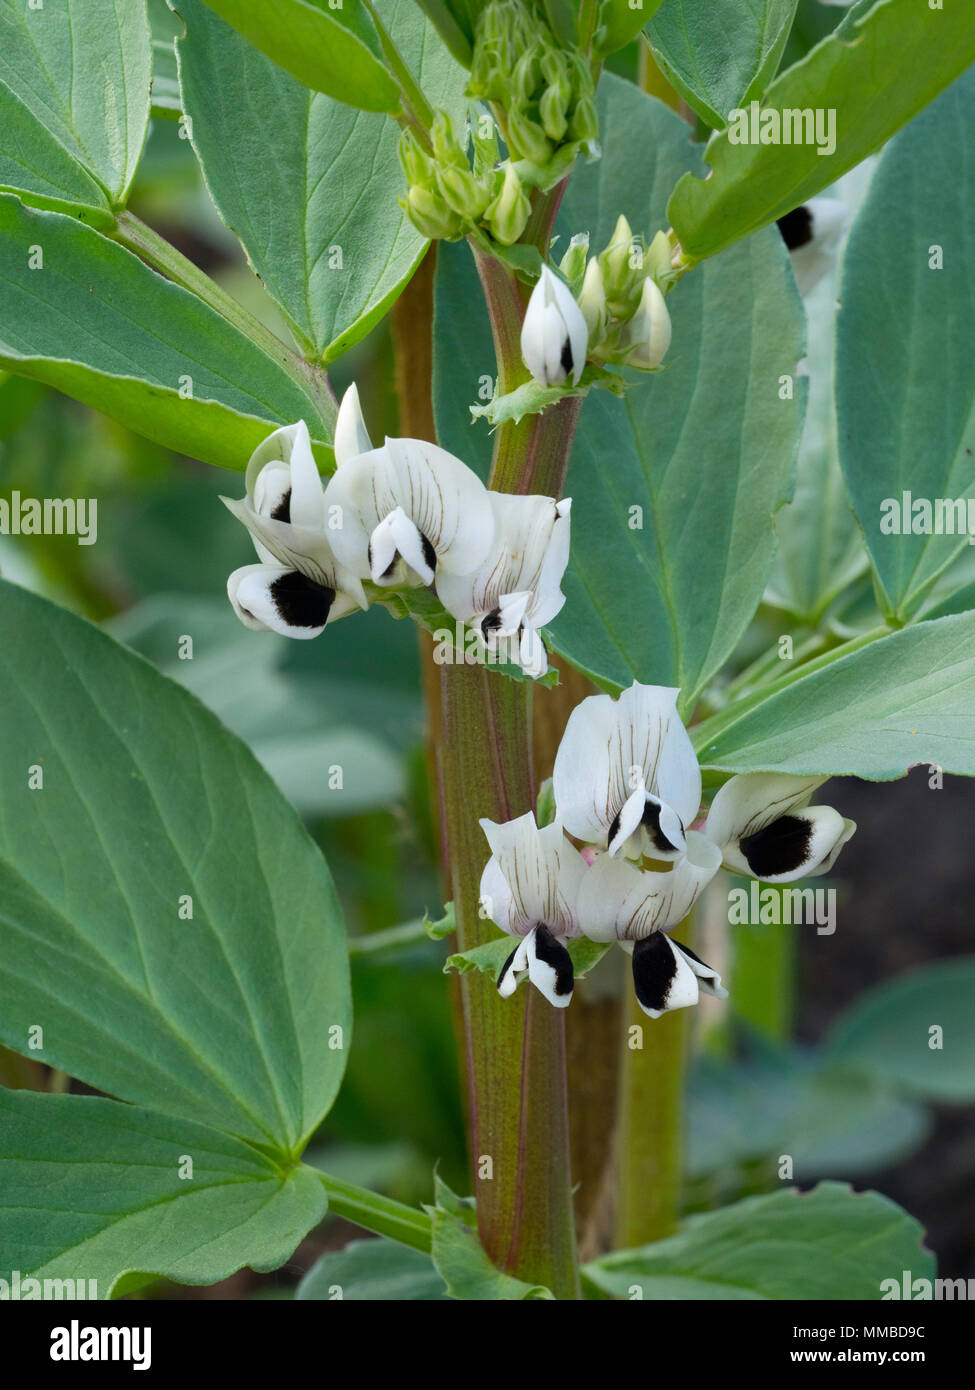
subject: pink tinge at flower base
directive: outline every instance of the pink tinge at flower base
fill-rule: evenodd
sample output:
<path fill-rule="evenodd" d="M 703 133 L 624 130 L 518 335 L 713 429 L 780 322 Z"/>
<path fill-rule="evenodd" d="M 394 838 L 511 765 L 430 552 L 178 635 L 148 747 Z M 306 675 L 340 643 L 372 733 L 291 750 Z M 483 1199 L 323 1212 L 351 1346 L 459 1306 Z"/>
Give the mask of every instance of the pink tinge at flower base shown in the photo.
<path fill-rule="evenodd" d="M 245 475 L 246 496 L 240 500 L 222 498 L 226 506 L 248 529 L 261 563 L 238 568 L 228 579 L 228 595 L 237 615 L 246 626 L 303 639 L 318 637 L 328 623 L 368 604 L 360 580 L 340 563 L 331 548 L 325 526 L 324 492 L 304 420 L 272 432 L 251 455 Z"/>
<path fill-rule="evenodd" d="M 804 777 L 778 773 L 752 773 L 735 775 L 715 795 L 703 830 L 719 848 L 727 868 L 772 883 L 785 883 L 826 873 L 831 869 L 843 847 L 856 831 L 856 824 L 830 806 L 808 806 L 812 794 L 828 779 L 821 776 Z"/>

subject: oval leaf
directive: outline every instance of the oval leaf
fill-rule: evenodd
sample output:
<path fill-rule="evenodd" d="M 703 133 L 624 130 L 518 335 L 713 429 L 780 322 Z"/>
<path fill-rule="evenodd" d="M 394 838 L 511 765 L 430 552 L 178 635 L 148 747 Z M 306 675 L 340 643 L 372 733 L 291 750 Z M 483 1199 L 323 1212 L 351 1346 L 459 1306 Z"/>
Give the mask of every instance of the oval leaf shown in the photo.
<path fill-rule="evenodd" d="M 297 1154 L 335 1098 L 347 1055 L 351 1011 L 344 932 L 328 868 L 287 802 L 245 747 L 190 695 L 88 623 L 13 585 L 2 585 L 0 636 L 7 678 L 6 737 L 0 747 L 0 1040 L 113 1095 L 219 1128 L 287 1154 Z"/>
<path fill-rule="evenodd" d="M 30 210 L 9 194 L 0 198 L 0 278 L 5 282 L 5 307 L 0 333 L 0 366 L 47 383 L 121 421 L 139 433 L 203 461 L 242 471 L 254 447 L 276 426 L 304 417 L 316 440 L 331 439 L 313 404 L 281 367 L 197 297 L 156 274 L 133 254 L 66 215 Z M 31 247 L 40 249 L 44 264 L 30 269 Z"/>
<path fill-rule="evenodd" d="M 346 0 L 336 10 L 305 0 L 205 0 L 211 9 L 240 32 L 252 45 L 307 86 L 362 110 L 395 112 L 399 105 L 399 89 L 381 61 L 378 36 L 361 0 Z M 171 0 L 174 9 L 179 10 L 178 0 Z"/>

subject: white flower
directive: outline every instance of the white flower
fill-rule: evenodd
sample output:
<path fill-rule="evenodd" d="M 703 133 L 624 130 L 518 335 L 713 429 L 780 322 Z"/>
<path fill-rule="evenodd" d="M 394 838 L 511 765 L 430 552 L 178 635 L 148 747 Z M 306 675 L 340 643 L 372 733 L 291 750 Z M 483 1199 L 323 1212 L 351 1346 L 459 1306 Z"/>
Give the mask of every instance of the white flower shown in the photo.
<path fill-rule="evenodd" d="M 249 628 L 273 631 L 301 639 L 318 636 L 329 622 L 367 604 L 360 580 L 341 565 L 330 547 L 325 529 L 324 493 L 304 420 L 274 431 L 252 454 L 245 476 L 246 495 L 242 500 L 222 499 L 230 511 L 247 527 L 262 563 L 238 568 L 228 579 L 228 595 L 239 618 Z"/>
<path fill-rule="evenodd" d="M 831 807 L 807 805 L 814 791 L 826 781 L 826 777 L 803 777 L 779 773 L 752 773 L 734 776 L 720 788 L 710 808 L 704 831 L 721 851 L 725 865 L 734 871 L 774 883 L 782 883 L 825 873 L 832 867 L 843 845 L 851 838 L 857 826 Z"/>
<path fill-rule="evenodd" d="M 837 252 L 849 222 L 850 210 L 845 202 L 830 198 L 814 198 L 777 220 L 779 227 L 790 253 L 793 271 L 800 294 L 806 297 L 836 262 Z"/>
<path fill-rule="evenodd" d="M 642 1009 L 653 1018 L 674 1009 L 696 1004 L 701 990 L 719 997 L 727 997 L 719 975 L 688 948 L 665 933 L 688 915 L 704 887 L 711 881 L 721 864 L 721 852 L 705 835 L 691 830 L 686 833 L 686 850 L 669 871 L 642 871 L 627 860 L 600 854 L 584 877 L 577 896 L 576 913 L 584 935 L 598 942 L 618 941 L 631 955 L 635 993 Z"/>
<path fill-rule="evenodd" d="M 354 382 L 347 389 L 340 404 L 335 426 L 333 446 L 337 467 L 347 462 L 351 459 L 372 449 L 372 444 L 363 417 L 359 400 L 357 387 Z"/>
<path fill-rule="evenodd" d="M 671 321 L 664 297 L 653 278 L 649 276 L 644 279 L 640 302 L 634 316 L 622 327 L 618 349 L 626 355 L 621 359 L 625 364 L 641 370 L 652 370 L 659 367 L 670 345 L 672 333 Z"/>
<path fill-rule="evenodd" d="M 556 616 L 566 601 L 560 586 L 569 558 L 570 532 L 570 498 L 558 502 L 548 497 L 490 493 L 495 521 L 493 547 L 479 568 L 471 574 L 461 575 L 442 570 L 437 575 L 437 593 L 447 610 L 462 621 L 478 628 L 487 646 L 495 646 L 499 639 L 518 639 L 517 660 L 527 675 L 537 678 L 547 672 L 547 654 L 538 630 Z"/>
<path fill-rule="evenodd" d="M 480 822 L 493 853 L 481 877 L 480 895 L 483 912 L 503 931 L 520 939 L 499 973 L 497 988 L 504 998 L 510 995 L 525 975 L 555 1007 L 565 1007 L 570 1001 L 574 984 L 572 963 L 564 941 L 580 934 L 575 912 L 575 901 L 587 866 L 581 854 L 574 848 L 557 822 L 539 829 L 531 812 L 500 825 L 483 818 Z"/>
<path fill-rule="evenodd" d="M 495 519 L 487 489 L 464 463 L 436 445 L 412 439 L 387 439 L 383 447 L 346 457 L 346 441 L 353 437 L 343 422 L 340 465 L 326 487 L 325 502 L 332 545 L 338 559 L 360 578 L 371 578 L 378 586 L 432 584 L 435 573 L 470 574 L 482 564 L 492 543 Z"/>
<path fill-rule="evenodd" d="M 613 857 L 623 850 L 635 858 L 645 851 L 657 859 L 675 859 L 686 852 L 685 832 L 699 813 L 701 794 L 701 775 L 691 742 L 676 711 L 677 689 L 635 683 L 615 701 L 606 694 L 584 699 L 570 715 L 554 764 L 553 787 L 559 817 L 570 835 L 606 846 Z"/>
<path fill-rule="evenodd" d="M 571 376 L 573 385 L 577 385 L 586 361 L 588 346 L 588 331 L 585 318 L 567 285 L 547 267 L 543 265 L 540 277 L 531 294 L 521 330 L 521 351 L 524 362 L 536 382 L 543 387 L 559 385 Z"/>

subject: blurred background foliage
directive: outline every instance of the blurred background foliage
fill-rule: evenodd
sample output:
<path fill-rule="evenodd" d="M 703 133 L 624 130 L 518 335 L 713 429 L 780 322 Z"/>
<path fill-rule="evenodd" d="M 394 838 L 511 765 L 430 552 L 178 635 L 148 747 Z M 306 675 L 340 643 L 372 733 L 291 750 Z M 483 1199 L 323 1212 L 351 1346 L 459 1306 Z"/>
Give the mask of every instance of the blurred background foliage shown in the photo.
<path fill-rule="evenodd" d="M 420 918 L 441 908 L 426 752 L 419 650 L 415 628 L 378 609 L 307 644 L 249 632 L 237 623 L 223 591 L 230 570 L 253 559 L 249 539 L 217 499 L 241 493 L 242 480 L 168 451 L 35 382 L 0 374 L 0 495 L 97 498 L 98 544 L 80 547 L 72 536 L 0 537 L 0 571 L 99 623 L 190 689 L 248 743 L 304 817 L 335 877 L 353 944 L 354 1039 L 344 1087 L 308 1157 L 332 1173 L 412 1203 L 429 1199 L 434 1163 L 453 1189 L 469 1188 L 462 1096 L 452 1018 L 452 988 L 441 972 L 446 947 L 421 935 Z M 773 1001 L 733 997 L 721 1010 L 705 1008 L 688 1109 L 688 1210 L 705 1209 L 778 1185 L 777 1156 L 791 1154 L 800 1186 L 830 1176 L 888 1192 L 926 1225 L 945 1277 L 975 1276 L 975 1204 L 970 1177 L 975 1157 L 975 1057 L 935 1079 L 916 1074 L 896 1046 L 913 1022 L 942 1022 L 958 1000 L 958 970 L 935 962 L 970 949 L 970 831 L 975 788 L 956 780 L 934 795 L 922 770 L 893 786 L 837 782 L 829 799 L 862 826 L 841 860 L 842 930 L 831 938 L 808 929 L 740 927 L 731 951 L 779 952 L 783 988 Z M 275 309 L 207 197 L 189 141 L 181 138 L 171 38 L 179 23 L 160 0 L 150 0 L 157 45 L 156 102 L 163 108 L 154 120 L 130 206 L 270 326 L 283 332 Z M 392 343 L 388 318 L 333 367 L 336 393 L 355 378 L 374 437 L 398 432 Z M 286 1271 L 262 1279 L 246 1270 L 215 1290 L 185 1290 L 193 1298 L 285 1294 L 322 1251 L 345 1245 L 353 1229 L 330 1219 L 304 1242 Z M 844 8 L 802 0 L 783 62 L 791 63 L 840 20 Z M 38 1065 L 0 1052 L 0 1082 L 42 1088 L 53 1083 Z M 780 629 L 764 611 L 740 654 L 742 666 Z M 399 924 L 413 924 L 400 945 L 370 952 L 367 938 Z M 611 61 L 618 74 L 635 80 L 642 60 L 635 43 Z M 328 787 L 334 766 L 344 769 L 342 790 Z M 192 659 L 180 659 L 180 640 L 193 638 Z M 727 882 L 714 890 L 725 913 Z M 599 997 L 598 971 L 585 991 Z"/>

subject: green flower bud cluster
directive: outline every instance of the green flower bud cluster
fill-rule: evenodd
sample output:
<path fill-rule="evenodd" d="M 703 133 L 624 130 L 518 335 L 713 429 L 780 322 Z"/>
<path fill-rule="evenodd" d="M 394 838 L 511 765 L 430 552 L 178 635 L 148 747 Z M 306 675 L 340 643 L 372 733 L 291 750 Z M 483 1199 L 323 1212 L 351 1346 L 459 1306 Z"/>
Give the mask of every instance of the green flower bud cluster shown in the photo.
<path fill-rule="evenodd" d="M 480 227 L 498 242 L 508 246 L 518 240 L 531 212 L 529 194 L 511 161 L 502 162 L 493 118 L 489 115 L 474 120 L 472 130 L 473 164 L 468 157 L 466 134 L 463 145 L 456 135 L 446 112 L 437 111 L 431 131 L 431 151 L 424 150 L 410 129 L 400 135 L 399 155 L 409 187 L 407 198 L 399 200 L 413 223 L 427 238 L 455 240 Z"/>
<path fill-rule="evenodd" d="M 588 259 L 588 237 L 574 237 L 559 267 L 575 293 L 589 332 L 589 357 L 598 361 L 653 371 L 659 366 L 670 344 L 671 324 L 663 296 L 677 278 L 671 264 L 676 244 L 668 233 L 660 230 L 649 244 L 635 237 L 626 218 L 620 215 L 608 246 L 596 256 Z"/>
<path fill-rule="evenodd" d="M 581 147 L 593 152 L 598 134 L 592 73 L 583 52 L 561 46 L 540 11 L 530 0 L 490 0 L 477 19 L 469 95 L 496 104 L 503 122 L 511 160 L 528 162 L 539 173 L 534 182 L 544 184 L 544 174 L 555 165 L 554 173 L 561 178 Z"/>

